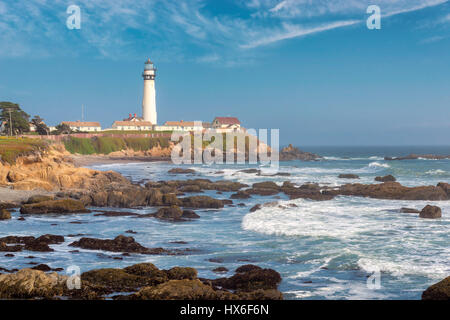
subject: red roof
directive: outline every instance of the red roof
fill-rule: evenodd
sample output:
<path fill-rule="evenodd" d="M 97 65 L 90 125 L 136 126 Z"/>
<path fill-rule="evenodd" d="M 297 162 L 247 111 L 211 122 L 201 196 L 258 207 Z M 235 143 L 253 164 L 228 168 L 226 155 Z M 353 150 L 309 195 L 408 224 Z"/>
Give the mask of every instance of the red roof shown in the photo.
<path fill-rule="evenodd" d="M 235 117 L 216 117 L 214 120 L 214 122 L 217 121 L 220 123 L 218 124 L 233 125 L 235 124 L 240 125 L 240 121 Z"/>

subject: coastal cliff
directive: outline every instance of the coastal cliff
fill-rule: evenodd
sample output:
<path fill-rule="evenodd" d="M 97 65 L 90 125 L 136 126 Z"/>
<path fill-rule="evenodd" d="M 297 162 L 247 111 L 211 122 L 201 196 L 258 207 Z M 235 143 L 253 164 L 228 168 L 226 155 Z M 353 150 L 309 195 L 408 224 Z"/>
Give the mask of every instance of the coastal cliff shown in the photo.
<path fill-rule="evenodd" d="M 35 150 L 24 155 L 19 155 L 13 163 L 3 162 L 0 163 L 0 186 L 5 187 L 9 187 L 16 190 L 27 190 L 42 189 L 48 191 L 58 191 L 68 189 L 89 189 L 107 184 L 113 182 L 130 183 L 126 179 L 119 174 L 111 171 L 103 172 L 85 168 L 77 168 L 74 164 L 72 159 L 70 153 L 66 151 L 63 145 L 55 144 L 39 150 Z"/>

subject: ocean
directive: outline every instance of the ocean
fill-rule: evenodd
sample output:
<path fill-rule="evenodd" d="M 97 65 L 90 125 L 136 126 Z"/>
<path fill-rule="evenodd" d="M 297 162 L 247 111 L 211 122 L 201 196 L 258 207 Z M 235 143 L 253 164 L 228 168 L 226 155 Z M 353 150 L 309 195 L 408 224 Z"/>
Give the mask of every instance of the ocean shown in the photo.
<path fill-rule="evenodd" d="M 232 275 L 237 267 L 246 264 L 254 264 L 279 271 L 283 279 L 279 289 L 286 299 L 419 299 L 424 289 L 450 275 L 450 202 L 382 200 L 341 196 L 329 201 L 320 202 L 302 199 L 290 200 L 283 194 L 268 197 L 254 196 L 247 200 L 234 200 L 235 206 L 217 210 L 196 210 L 201 219 L 183 222 L 165 222 L 152 218 L 114 217 L 94 216 L 95 213 L 66 216 L 28 216 L 24 222 L 14 219 L 21 213 L 13 212 L 13 220 L 0 222 L 0 236 L 56 234 L 66 236 L 64 244 L 50 246 L 56 250 L 50 253 L 19 252 L 13 257 L 0 256 L 0 267 L 8 269 L 30 267 L 30 262 L 47 264 L 53 268 L 77 266 L 83 271 L 109 267 L 123 267 L 145 261 L 151 262 L 161 269 L 176 266 L 187 266 L 197 268 L 200 277 L 213 278 Z M 384 156 L 400 156 L 412 153 L 449 155 L 450 147 L 309 147 L 304 150 L 325 156 L 324 160 L 315 162 L 290 161 L 280 163 L 280 172 L 287 172 L 290 176 L 266 177 L 237 171 L 256 166 L 269 175 L 274 169 L 252 165 L 187 165 L 183 167 L 195 169 L 196 175 L 168 175 L 168 171 L 176 165 L 160 162 L 96 165 L 93 169 L 117 171 L 135 182 L 200 178 L 237 181 L 248 184 L 264 181 L 304 183 L 314 182 L 335 187 L 349 182 L 374 183 L 375 176 L 394 175 L 400 183 L 407 186 L 434 185 L 440 182 L 450 182 L 450 160 L 426 160 L 384 161 Z M 133 254 L 128 256 L 106 252 L 78 249 L 75 253 L 69 244 L 83 236 L 112 239 L 127 230 L 134 230 L 137 234 L 125 234 L 133 237 L 144 246 L 185 249 L 191 249 L 186 255 L 168 256 L 153 256 Z M 427 203 L 442 207 L 443 218 L 434 220 L 420 219 L 417 214 L 400 213 L 396 210 L 404 207 L 422 209 Z M 248 210 L 256 204 L 277 201 L 282 206 L 265 207 L 252 213 Z M 110 209 L 116 211 L 130 211 L 140 213 L 153 213 L 156 208 L 128 209 Z M 337 175 L 351 172 L 360 176 L 360 180 L 342 180 Z M 217 194 L 215 190 L 202 193 L 220 199 L 229 199 L 231 193 Z M 226 267 L 230 272 L 218 275 L 211 270 L 220 266 Z"/>

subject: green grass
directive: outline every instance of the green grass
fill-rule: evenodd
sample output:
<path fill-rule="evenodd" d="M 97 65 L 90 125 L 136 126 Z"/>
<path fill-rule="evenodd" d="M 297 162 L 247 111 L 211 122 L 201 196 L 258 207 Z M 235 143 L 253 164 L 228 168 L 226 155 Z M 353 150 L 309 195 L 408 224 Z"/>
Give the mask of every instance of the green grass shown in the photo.
<path fill-rule="evenodd" d="M 127 149 L 131 149 L 135 151 L 147 151 L 158 146 L 165 148 L 169 146 L 169 138 L 129 138 L 107 137 L 79 138 L 69 137 L 63 141 L 66 148 L 70 153 L 75 154 L 91 155 L 92 154 L 108 154 Z"/>
<path fill-rule="evenodd" d="M 5 137 L 0 137 L 0 151 L 1 161 L 11 164 L 14 164 L 17 158 L 21 156 L 25 156 L 33 153 L 37 151 L 42 151 L 48 149 L 48 143 L 42 140 L 38 139 L 25 138 Z"/>
<path fill-rule="evenodd" d="M 99 133 L 112 134 L 121 134 L 125 135 L 130 134 L 157 134 L 162 133 L 167 134 L 167 133 L 171 134 L 173 132 L 171 131 L 143 131 L 135 130 L 131 131 L 117 130 L 107 130 L 109 131 L 104 131 Z"/>

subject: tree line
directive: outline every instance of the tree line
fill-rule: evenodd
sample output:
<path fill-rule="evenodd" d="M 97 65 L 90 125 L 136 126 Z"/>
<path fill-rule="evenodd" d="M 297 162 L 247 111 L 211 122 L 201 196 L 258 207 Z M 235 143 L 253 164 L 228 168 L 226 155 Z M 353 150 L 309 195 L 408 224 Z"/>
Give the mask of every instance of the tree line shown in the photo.
<path fill-rule="evenodd" d="M 55 127 L 57 130 L 50 131 L 49 127 L 44 123 L 44 119 L 37 115 L 35 115 L 30 121 L 30 115 L 21 109 L 19 105 L 11 102 L 0 102 L 0 120 L 3 124 L 3 134 L 8 135 L 18 135 L 30 132 L 30 123 L 36 128 L 36 132 L 40 135 L 61 134 L 68 134 L 73 132 L 67 124 L 61 124 Z"/>

